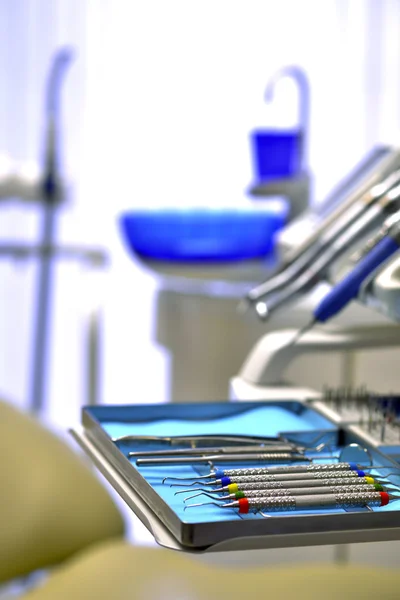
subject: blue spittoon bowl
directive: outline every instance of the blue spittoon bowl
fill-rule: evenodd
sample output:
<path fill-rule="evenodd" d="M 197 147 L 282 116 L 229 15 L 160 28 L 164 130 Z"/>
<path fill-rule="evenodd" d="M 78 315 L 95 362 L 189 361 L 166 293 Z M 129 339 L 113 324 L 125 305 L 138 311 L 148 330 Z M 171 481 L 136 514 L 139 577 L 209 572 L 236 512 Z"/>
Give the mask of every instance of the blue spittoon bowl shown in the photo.
<path fill-rule="evenodd" d="M 270 209 L 249 207 L 248 209 L 186 209 L 134 210 L 128 211 L 120 216 L 120 225 L 123 237 L 130 253 L 143 259 L 179 263 L 223 263 L 266 258 L 273 253 L 275 235 L 286 223 L 288 209 L 286 201 L 272 201 Z"/>

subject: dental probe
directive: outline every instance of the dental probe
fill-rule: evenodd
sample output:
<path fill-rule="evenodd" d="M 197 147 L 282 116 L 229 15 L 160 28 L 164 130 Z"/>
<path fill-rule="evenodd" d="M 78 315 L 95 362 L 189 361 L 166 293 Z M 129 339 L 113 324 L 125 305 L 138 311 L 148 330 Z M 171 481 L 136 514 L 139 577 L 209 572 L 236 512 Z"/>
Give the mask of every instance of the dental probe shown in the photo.
<path fill-rule="evenodd" d="M 238 484 L 249 482 L 268 482 L 285 481 L 308 480 L 328 478 L 336 479 L 365 477 L 366 475 L 364 471 L 358 470 L 359 471 L 350 470 L 348 471 L 312 472 L 284 473 L 273 475 L 256 475 L 240 476 L 232 478 L 230 477 L 223 477 L 210 482 L 205 482 L 197 480 L 190 483 L 186 483 L 185 485 L 189 486 L 198 484 L 208 486 Z M 183 486 L 183 483 L 172 483 L 169 487 Z"/>
<path fill-rule="evenodd" d="M 241 498 L 254 498 L 272 496 L 297 495 L 333 494 L 340 493 L 352 493 L 361 491 L 358 486 L 344 485 L 339 485 L 326 488 L 323 486 L 311 488 L 284 488 L 276 490 L 272 489 L 263 489 L 242 491 L 242 490 L 222 496 L 215 493 L 214 494 L 209 491 L 204 491 L 194 494 L 183 499 L 184 502 L 196 497 L 203 495 L 219 501 L 232 500 L 237 500 Z M 362 492 L 365 493 L 376 491 L 388 491 L 385 487 L 379 484 L 367 484 L 362 488 Z"/>
<path fill-rule="evenodd" d="M 280 445 L 274 445 L 270 448 L 262 445 L 236 446 L 214 447 L 179 448 L 174 448 L 162 450 L 155 450 L 133 451 L 128 453 L 128 456 L 137 458 L 155 456 L 177 456 L 211 454 L 245 453 L 246 454 L 260 452 L 272 454 L 284 453 L 297 454 L 304 449 L 299 446 L 295 449 L 294 445 L 288 444 L 284 444 Z"/>
<path fill-rule="evenodd" d="M 220 508 L 237 508 L 241 514 L 247 514 L 251 510 L 283 511 L 306 510 L 316 508 L 348 508 L 362 506 L 384 506 L 388 504 L 390 500 L 398 499 L 400 497 L 386 492 L 372 492 L 368 493 L 344 493 L 331 495 L 327 494 L 303 496 L 285 496 L 277 498 L 267 497 L 263 497 L 255 499 L 249 499 L 245 498 L 230 502 L 222 505 L 215 501 L 188 505 L 184 509 L 208 505 L 214 505 Z"/>
<path fill-rule="evenodd" d="M 286 286 L 291 281 L 298 276 L 316 260 L 323 250 L 329 246 L 333 241 L 351 225 L 357 221 L 363 213 L 396 185 L 400 183 L 400 171 L 395 171 L 381 183 L 376 185 L 335 222 L 332 226 L 325 234 L 320 241 L 305 250 L 283 270 L 263 283 L 249 291 L 246 297 L 247 301 L 254 303 Z"/>
<path fill-rule="evenodd" d="M 351 486 L 363 489 L 365 485 L 369 485 L 374 483 L 376 479 L 369 477 L 362 478 L 342 478 L 338 479 L 334 478 L 298 480 L 288 481 L 264 481 L 266 480 L 232 483 L 215 489 L 203 488 L 192 488 L 176 491 L 175 496 L 184 493 L 198 492 L 221 493 L 227 492 L 231 494 L 241 491 L 245 492 L 249 491 L 264 490 L 276 490 L 298 488 L 304 488 L 308 489 L 318 487 L 334 487 L 340 485 L 347 486 Z M 383 482 L 385 486 L 388 484 Z"/>
<path fill-rule="evenodd" d="M 382 468 L 393 468 L 393 466 L 387 467 L 364 467 L 352 462 L 338 462 L 340 463 L 303 465 L 252 468 L 238 469 L 221 469 L 211 472 L 207 475 L 187 478 L 171 477 L 168 476 L 163 479 L 163 483 L 167 480 L 179 480 L 186 481 L 192 479 L 200 480 L 205 479 L 219 479 L 223 477 L 231 477 L 272 474 L 289 473 L 323 472 L 352 471 Z"/>

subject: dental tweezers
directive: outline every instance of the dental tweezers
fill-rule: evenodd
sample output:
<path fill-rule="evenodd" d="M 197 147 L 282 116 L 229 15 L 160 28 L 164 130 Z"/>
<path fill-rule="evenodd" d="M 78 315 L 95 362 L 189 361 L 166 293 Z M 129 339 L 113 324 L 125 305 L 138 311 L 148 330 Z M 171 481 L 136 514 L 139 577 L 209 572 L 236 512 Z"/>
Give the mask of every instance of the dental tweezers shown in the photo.
<path fill-rule="evenodd" d="M 275 445 L 269 446 L 263 445 L 245 445 L 235 446 L 213 447 L 179 448 L 160 450 L 155 450 L 133 451 L 128 453 L 129 456 L 138 458 L 155 456 L 191 456 L 202 455 L 206 453 L 211 454 L 223 454 L 242 453 L 246 454 L 260 452 L 285 453 L 294 453 L 298 454 L 303 449 L 299 446 L 294 447 L 292 444 L 285 444 Z"/>
<path fill-rule="evenodd" d="M 311 459 L 306 457 L 302 454 L 282 453 L 246 453 L 242 452 L 238 454 L 219 454 L 199 456 L 169 456 L 171 457 L 162 456 L 154 458 L 138 458 L 135 463 L 142 466 L 165 465 L 169 464 L 174 465 L 202 463 L 206 464 L 210 462 L 215 463 L 221 462 L 225 464 L 227 463 L 266 462 L 274 463 L 297 462 L 311 462 Z"/>
<path fill-rule="evenodd" d="M 281 444 L 286 441 L 285 438 L 278 436 L 274 437 L 268 436 L 234 435 L 228 434 L 204 434 L 202 435 L 161 436 L 143 435 L 125 435 L 112 438 L 112 441 L 116 443 L 122 442 L 149 443 L 154 443 L 171 446 L 178 445 L 186 445 L 190 448 L 197 448 L 199 444 L 212 447 L 224 445 L 246 445 L 253 444 L 271 446 L 272 449 L 277 445 Z"/>

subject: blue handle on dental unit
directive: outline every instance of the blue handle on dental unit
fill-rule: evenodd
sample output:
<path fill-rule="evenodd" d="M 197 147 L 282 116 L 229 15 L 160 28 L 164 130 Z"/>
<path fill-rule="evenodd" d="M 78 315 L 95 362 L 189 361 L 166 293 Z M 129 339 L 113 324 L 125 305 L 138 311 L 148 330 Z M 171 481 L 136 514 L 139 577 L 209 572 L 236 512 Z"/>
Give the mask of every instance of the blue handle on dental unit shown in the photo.
<path fill-rule="evenodd" d="M 368 276 L 399 249 L 399 242 L 389 235 L 383 239 L 353 268 L 351 272 L 340 281 L 323 299 L 314 311 L 314 320 L 320 322 L 324 322 L 335 315 L 343 309 L 350 301 L 358 296 L 360 288 Z"/>

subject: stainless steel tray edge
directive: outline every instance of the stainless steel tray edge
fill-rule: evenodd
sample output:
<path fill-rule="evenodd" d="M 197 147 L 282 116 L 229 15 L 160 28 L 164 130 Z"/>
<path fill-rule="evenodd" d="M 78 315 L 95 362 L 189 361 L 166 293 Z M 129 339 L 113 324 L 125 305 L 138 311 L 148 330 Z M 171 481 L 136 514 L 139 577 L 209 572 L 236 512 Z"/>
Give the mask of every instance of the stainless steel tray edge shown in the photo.
<path fill-rule="evenodd" d="M 133 490 L 131 485 L 124 478 L 113 465 L 106 460 L 102 453 L 90 439 L 83 428 L 70 429 L 70 433 L 81 448 L 90 458 L 101 473 L 127 504 L 145 526 L 152 534 L 158 544 L 167 548 L 175 550 L 186 550 L 172 535 L 159 519 L 149 508 L 143 499 Z"/>
<path fill-rule="evenodd" d="M 157 494 L 138 471 L 131 468 L 130 462 L 118 449 L 104 431 L 96 419 L 83 410 L 83 417 L 82 421 L 85 432 L 86 439 L 90 441 L 92 445 L 105 455 L 109 453 L 113 462 L 107 461 L 108 464 L 112 464 L 113 468 L 128 485 L 135 487 L 135 495 L 141 498 L 142 502 L 148 506 L 152 513 L 158 515 L 161 511 L 162 519 L 157 516 L 161 523 L 165 521 L 171 526 L 170 529 L 182 531 L 182 524 L 179 518 L 172 510 Z"/>

